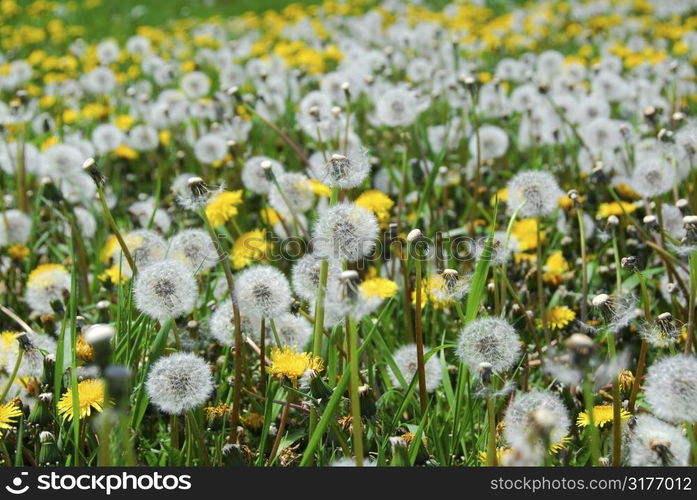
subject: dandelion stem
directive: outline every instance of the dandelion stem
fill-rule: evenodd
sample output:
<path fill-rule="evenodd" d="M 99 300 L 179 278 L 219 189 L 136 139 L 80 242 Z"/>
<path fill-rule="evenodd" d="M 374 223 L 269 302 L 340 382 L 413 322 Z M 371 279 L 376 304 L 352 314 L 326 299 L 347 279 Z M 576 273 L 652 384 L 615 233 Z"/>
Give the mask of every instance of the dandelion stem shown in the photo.
<path fill-rule="evenodd" d="M 594 419 L 594 407 L 593 384 L 590 376 L 586 375 L 583 386 L 584 403 L 589 422 L 587 430 L 590 440 L 591 460 L 591 464 L 596 467 L 599 463 L 600 454 L 599 435 L 598 428 L 596 427 Z"/>
<path fill-rule="evenodd" d="M 486 399 L 488 422 L 488 434 L 489 432 L 487 447 L 487 466 L 497 466 L 496 443 L 496 418 L 494 400 L 492 395 L 488 395 Z"/>
<path fill-rule="evenodd" d="M 231 416 L 231 433 L 236 433 L 239 420 L 241 400 L 242 378 L 242 350 L 243 342 L 241 328 L 241 318 L 238 306 L 235 300 L 234 289 L 234 280 L 228 254 L 223 250 L 222 243 L 217 233 L 213 228 L 205 212 L 202 208 L 199 213 L 209 234 L 215 243 L 219 259 L 222 264 L 229 291 L 233 309 L 233 319 L 235 348 L 235 369 L 233 393 L 233 402 Z"/>
<path fill-rule="evenodd" d="M 425 376 L 424 343 L 422 325 L 422 269 L 421 254 L 415 256 L 416 282 L 415 326 L 415 330 L 417 351 L 417 359 L 419 386 L 420 407 L 422 415 L 426 413 L 428 405 L 428 396 L 426 388 Z"/>
<path fill-rule="evenodd" d="M 259 346 L 260 352 L 260 376 L 261 392 L 263 395 L 266 391 L 266 370 L 265 353 L 266 351 L 265 318 L 262 317 L 260 327 L 260 342 Z"/>
<path fill-rule="evenodd" d="M 541 222 L 538 218 L 536 226 L 536 238 L 537 246 L 536 244 L 537 258 L 536 266 L 537 282 L 537 290 L 539 313 L 541 317 L 545 339 L 545 340 L 548 345 L 551 341 L 548 325 L 544 294 L 543 279 L 542 247 L 541 236 L 541 230 L 540 228 Z"/>
<path fill-rule="evenodd" d="M 0 403 L 4 400 L 16 378 L 17 373 L 23 357 L 24 349 L 20 346 L 18 350 L 18 354 L 14 364 L 12 372 L 7 380 L 7 382 L 0 397 Z"/>
<path fill-rule="evenodd" d="M 272 464 L 275 458 L 279 448 L 282 437 L 284 435 L 287 422 L 289 414 L 290 402 L 290 392 L 288 398 L 284 406 L 282 415 L 278 430 L 267 462 L 270 466 Z"/>
<path fill-rule="evenodd" d="M 137 272 L 135 262 L 122 236 L 107 204 L 105 196 L 102 187 L 97 184 L 96 188 L 104 216 L 115 236 L 130 267 L 134 276 Z"/>
<path fill-rule="evenodd" d="M 648 347 L 646 340 L 642 339 L 637 364 L 634 381 L 632 387 L 628 407 L 628 412 L 633 413 L 641 381 L 643 377 Z M 648 290 L 645 279 L 642 272 L 637 270 L 640 286 L 645 320 L 650 319 L 650 302 Z"/>
<path fill-rule="evenodd" d="M 357 466 L 363 466 L 363 434 L 361 417 L 359 387 L 360 383 L 359 372 L 358 345 L 358 335 L 355 320 L 352 316 L 348 316 L 347 319 L 350 380 L 350 395 L 352 418 L 353 442 L 354 454 Z"/>
<path fill-rule="evenodd" d="M 579 239 L 582 264 L 581 262 L 582 284 L 582 297 L 580 306 L 581 310 L 581 321 L 585 322 L 587 315 L 588 278 L 586 251 L 585 228 L 583 217 L 583 213 L 580 207 L 576 207 L 576 212 L 579 229 Z"/>
<path fill-rule="evenodd" d="M 612 465 L 616 467 L 620 466 L 622 453 L 621 451 L 622 439 L 622 431 L 621 408 L 622 405 L 620 393 L 618 374 L 614 374 L 612 389 L 613 403 L 613 427 L 612 431 L 613 437 L 613 448 Z"/>

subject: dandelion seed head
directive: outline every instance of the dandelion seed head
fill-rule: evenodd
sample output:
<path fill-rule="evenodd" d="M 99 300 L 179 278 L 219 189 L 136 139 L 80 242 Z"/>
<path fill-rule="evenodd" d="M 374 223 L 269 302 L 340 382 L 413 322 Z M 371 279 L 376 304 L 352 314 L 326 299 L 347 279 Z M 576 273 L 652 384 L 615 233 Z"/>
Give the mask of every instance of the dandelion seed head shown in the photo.
<path fill-rule="evenodd" d="M 645 381 L 645 399 L 657 417 L 674 423 L 687 422 L 693 423 L 697 421 L 697 358 L 689 355 L 675 355 L 662 358 L 649 367 Z"/>
<path fill-rule="evenodd" d="M 637 417 L 628 444 L 627 459 L 628 465 L 637 467 L 648 466 L 689 466 L 690 448 L 689 441 L 680 429 L 650 415 L 642 414 Z"/>
<path fill-rule="evenodd" d="M 550 215 L 557 209 L 559 199 L 564 195 L 553 175 L 543 171 L 525 171 L 517 174 L 510 180 L 507 186 L 509 210 L 513 211 L 519 209 L 520 217 L 533 217 Z"/>
<path fill-rule="evenodd" d="M 494 373 L 504 373 L 514 366 L 520 356 L 520 340 L 514 328 L 505 319 L 492 317 L 477 319 L 469 323 L 461 330 L 458 342 L 457 353 L 461 361 L 469 366 L 471 371 L 476 371 L 481 363 L 490 363 Z"/>
<path fill-rule="evenodd" d="M 396 366 L 407 384 L 416 376 L 418 371 L 417 354 L 417 345 L 412 343 L 403 346 L 397 349 L 392 355 Z M 426 390 L 430 393 L 436 390 L 440 385 L 442 376 L 440 364 L 437 355 L 432 355 L 424 365 L 425 371 Z M 393 385 L 397 387 L 401 385 L 397 376 L 391 367 L 389 375 Z M 423 353 L 426 357 L 427 351 Z"/>
<path fill-rule="evenodd" d="M 198 286 L 194 277 L 192 268 L 177 260 L 168 259 L 151 265 L 139 271 L 135 281 L 134 290 L 136 306 L 140 311 L 155 319 L 162 321 L 182 316 L 191 312 L 195 306 L 198 294 Z"/>
<path fill-rule="evenodd" d="M 284 173 L 277 177 L 278 186 L 273 183 L 269 189 L 268 198 L 270 206 L 286 218 L 291 218 L 293 214 L 299 214 L 308 210 L 312 207 L 315 199 L 314 192 L 308 178 L 303 174 L 294 172 L 292 173 Z"/>
<path fill-rule="evenodd" d="M 0 247 L 8 246 L 15 243 L 24 244 L 28 242 L 30 236 L 32 223 L 30 217 L 19 210 L 11 209 L 0 213 Z"/>
<path fill-rule="evenodd" d="M 269 265 L 255 265 L 244 270 L 236 277 L 235 296 L 241 310 L 248 311 L 250 315 L 261 317 L 275 317 L 288 311 L 291 300 L 291 293 L 288 281 L 281 271 Z"/>
<path fill-rule="evenodd" d="M 261 166 L 262 162 L 270 162 L 271 166 L 271 170 L 277 178 L 283 174 L 285 170 L 284 166 L 279 162 L 271 158 L 264 156 L 255 156 L 246 160 L 243 167 L 241 177 L 245 188 L 257 194 L 268 194 L 272 184 L 267 172 Z"/>
<path fill-rule="evenodd" d="M 235 330 L 233 321 L 234 317 L 233 305 L 231 300 L 226 300 L 216 306 L 215 310 L 211 315 L 209 321 L 209 330 L 212 336 L 223 345 L 230 346 L 234 345 L 234 336 Z M 260 319 L 244 314 L 240 311 L 240 322 L 242 335 L 257 340 L 259 335 L 259 331 Z"/>
<path fill-rule="evenodd" d="M 325 258 L 344 259 L 351 261 L 356 261 L 370 254 L 374 248 L 379 229 L 377 220 L 371 212 L 352 203 L 342 202 L 328 209 L 326 213 L 321 215 L 314 228 L 313 239 L 314 249 L 316 254 Z"/>
<path fill-rule="evenodd" d="M 319 258 L 312 254 L 306 254 L 295 263 L 292 270 L 292 281 L 293 289 L 298 296 L 310 303 L 315 301 L 320 279 L 320 270 L 322 259 Z M 327 282 L 329 287 L 337 286 L 341 268 L 339 262 L 334 259 L 330 259 L 328 266 L 328 277 Z"/>
<path fill-rule="evenodd" d="M 195 272 L 202 272 L 207 270 L 213 268 L 218 260 L 218 255 L 213 241 L 210 236 L 206 231 L 199 229 L 187 229 L 179 232 L 172 237 L 169 242 L 169 247 L 167 255 L 168 258 L 178 260 L 190 266 Z"/>
<path fill-rule="evenodd" d="M 191 353 L 175 353 L 168 356 L 161 358 L 154 363 L 148 375 L 145 386 L 151 401 L 160 411 L 169 414 L 181 414 L 186 411 L 195 409 L 203 405 L 213 391 L 213 381 L 209 364 L 203 358 Z"/>
<path fill-rule="evenodd" d="M 537 412 L 543 410 L 549 414 L 548 421 L 552 422 L 548 434 L 550 443 L 558 443 L 568 434 L 571 423 L 566 406 L 558 395 L 550 392 L 534 390 L 530 392 L 519 394 L 507 408 L 504 418 L 504 437 L 510 443 L 520 443 L 521 439 L 530 440 L 530 425 Z"/>

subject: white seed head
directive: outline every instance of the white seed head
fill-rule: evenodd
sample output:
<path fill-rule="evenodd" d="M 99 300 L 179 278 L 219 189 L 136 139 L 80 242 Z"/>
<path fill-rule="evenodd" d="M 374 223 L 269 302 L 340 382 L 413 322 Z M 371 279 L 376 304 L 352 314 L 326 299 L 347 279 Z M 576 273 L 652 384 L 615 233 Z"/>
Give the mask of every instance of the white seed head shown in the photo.
<path fill-rule="evenodd" d="M 139 272 L 134 286 L 136 306 L 139 310 L 152 317 L 161 321 L 179 317 L 192 311 L 195 305 L 198 293 L 198 287 L 191 268 L 185 264 L 175 260 L 166 260 L 147 267 Z"/>
<path fill-rule="evenodd" d="M 559 396 L 551 392 L 537 391 L 519 394 L 510 405 L 506 411 L 504 419 L 504 437 L 511 444 L 517 444 L 523 440 L 527 441 L 536 436 L 531 436 L 531 425 L 541 417 L 540 411 L 544 411 L 544 420 L 550 444 L 558 443 L 569 433 L 570 421 L 567 408 Z"/>
<path fill-rule="evenodd" d="M 557 209 L 559 200 L 564 194 L 561 190 L 554 176 L 548 172 L 542 171 L 524 171 L 515 175 L 507 184 L 509 210 L 513 211 L 520 208 L 519 213 L 520 217 L 533 217 L 550 215 Z"/>
<path fill-rule="evenodd" d="M 214 267 L 219 258 L 213 241 L 210 236 L 206 231 L 199 229 L 187 229 L 179 232 L 170 239 L 167 257 L 173 259 L 180 261 L 188 265 L 197 273 L 205 271 Z"/>
<path fill-rule="evenodd" d="M 328 209 L 326 213 L 321 216 L 314 227 L 313 240 L 315 253 L 323 258 L 340 259 L 345 259 L 349 261 L 356 261 L 370 254 L 374 248 L 379 229 L 375 216 L 369 211 L 352 203 L 342 202 Z"/>
<path fill-rule="evenodd" d="M 204 359 L 192 353 L 177 353 L 161 358 L 153 364 L 146 382 L 146 389 L 152 403 L 165 413 L 170 414 L 180 414 L 201 406 L 209 397 L 213 389 L 213 382 L 210 367 Z"/>
<path fill-rule="evenodd" d="M 689 466 L 690 444 L 688 440 L 680 429 L 650 415 L 642 414 L 637 417 L 628 443 L 627 460 L 629 466 Z"/>
<path fill-rule="evenodd" d="M 239 307 L 253 316 L 264 317 L 274 317 L 288 311 L 291 300 L 290 287 L 286 278 L 280 270 L 268 265 L 257 265 L 248 268 L 240 273 L 236 279 L 235 295 Z"/>
<path fill-rule="evenodd" d="M 393 360 L 408 387 L 414 377 L 417 376 L 417 387 L 418 381 L 417 345 L 412 343 L 402 346 L 393 353 Z M 425 373 L 426 389 L 429 393 L 434 391 L 440 386 L 442 375 L 439 361 L 437 355 L 433 355 L 425 363 Z M 390 367 L 389 376 L 394 386 L 401 386 L 398 377 Z M 424 351 L 424 358 L 428 354 L 427 350 Z"/>
<path fill-rule="evenodd" d="M 457 353 L 461 360 L 469 366 L 471 371 L 476 372 L 481 362 L 491 363 L 493 373 L 503 373 L 512 368 L 519 358 L 520 352 L 519 338 L 514 328 L 505 319 L 493 317 L 486 317 L 474 320 L 462 329 L 458 342 Z"/>
<path fill-rule="evenodd" d="M 687 422 L 693 423 L 697 421 L 697 357 L 686 355 L 676 355 L 663 358 L 651 366 L 648 371 L 645 384 L 645 399 L 657 417 L 674 423 Z"/>

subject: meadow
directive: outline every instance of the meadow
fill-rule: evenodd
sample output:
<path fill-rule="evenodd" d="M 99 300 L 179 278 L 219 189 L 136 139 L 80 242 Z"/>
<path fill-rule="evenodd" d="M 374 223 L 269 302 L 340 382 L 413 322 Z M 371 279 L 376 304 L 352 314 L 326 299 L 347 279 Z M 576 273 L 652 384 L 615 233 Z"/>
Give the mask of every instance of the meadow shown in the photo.
<path fill-rule="evenodd" d="M 292 3 L 273 0 L 136 2 L 0 0 L 0 464 L 7 466 L 687 466 L 697 464 L 697 118 L 697 2 L 693 0 L 549 0 L 545 2 L 340 0 Z"/>

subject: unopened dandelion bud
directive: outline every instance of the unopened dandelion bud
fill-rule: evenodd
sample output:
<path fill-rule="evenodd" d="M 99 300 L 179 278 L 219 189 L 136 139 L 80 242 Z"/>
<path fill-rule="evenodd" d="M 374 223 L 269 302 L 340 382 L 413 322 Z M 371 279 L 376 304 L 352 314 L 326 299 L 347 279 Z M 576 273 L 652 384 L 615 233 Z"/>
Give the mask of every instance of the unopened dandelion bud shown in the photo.
<path fill-rule="evenodd" d="M 55 464 L 61 461 L 63 457 L 53 434 L 48 431 L 43 431 L 39 434 L 40 446 L 38 464 L 45 465 Z"/>
<path fill-rule="evenodd" d="M 638 260 L 636 256 L 628 256 L 622 258 L 620 262 L 622 267 L 623 268 L 630 271 L 637 272 L 638 270 Z"/>
<path fill-rule="evenodd" d="M 341 89 L 346 95 L 350 95 L 350 83 L 346 81 L 342 83 L 341 84 Z"/>
<path fill-rule="evenodd" d="M 391 446 L 392 454 L 392 458 L 390 464 L 392 466 L 400 466 L 405 467 L 410 464 L 408 453 L 408 442 L 403 436 L 393 436 L 388 439 Z"/>
<path fill-rule="evenodd" d="M 629 370 L 622 370 L 618 375 L 618 380 L 619 384 L 623 391 L 628 392 L 632 387 L 634 383 L 634 378 L 633 373 Z"/>

